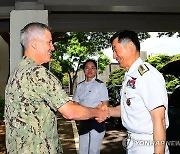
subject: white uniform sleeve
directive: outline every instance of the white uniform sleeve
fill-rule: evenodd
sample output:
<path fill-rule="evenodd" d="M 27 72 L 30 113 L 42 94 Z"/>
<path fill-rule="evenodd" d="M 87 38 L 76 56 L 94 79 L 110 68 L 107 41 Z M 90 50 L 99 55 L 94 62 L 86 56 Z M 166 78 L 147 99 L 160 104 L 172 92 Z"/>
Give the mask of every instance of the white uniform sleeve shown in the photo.
<path fill-rule="evenodd" d="M 105 83 L 101 83 L 100 86 L 99 93 L 101 101 L 108 101 L 109 100 L 108 91 L 106 86 Z"/>
<path fill-rule="evenodd" d="M 157 107 L 164 105 L 166 108 L 167 106 L 167 93 L 165 85 L 165 82 L 163 76 L 157 71 L 149 71 L 144 74 L 143 74 L 139 80 L 139 87 L 138 87 L 140 95 L 142 98 L 145 104 L 145 105 L 149 111 L 150 111 L 156 108 Z"/>

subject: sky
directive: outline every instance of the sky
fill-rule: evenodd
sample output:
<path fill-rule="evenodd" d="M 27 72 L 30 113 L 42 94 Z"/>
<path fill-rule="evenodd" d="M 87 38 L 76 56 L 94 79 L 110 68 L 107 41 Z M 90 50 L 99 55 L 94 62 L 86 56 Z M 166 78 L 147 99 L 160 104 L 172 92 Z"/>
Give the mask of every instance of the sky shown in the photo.
<path fill-rule="evenodd" d="M 177 36 L 170 37 L 164 36 L 160 38 L 156 37 L 157 36 L 157 32 L 150 32 L 151 38 L 149 38 L 141 42 L 141 51 L 146 51 L 149 55 L 149 53 L 162 54 L 166 54 L 171 55 L 180 54 L 180 38 L 177 38 Z M 110 48 L 104 50 L 104 54 L 108 56 L 111 60 L 112 62 L 116 62 L 116 60 L 113 60 L 113 58 L 112 49 Z"/>

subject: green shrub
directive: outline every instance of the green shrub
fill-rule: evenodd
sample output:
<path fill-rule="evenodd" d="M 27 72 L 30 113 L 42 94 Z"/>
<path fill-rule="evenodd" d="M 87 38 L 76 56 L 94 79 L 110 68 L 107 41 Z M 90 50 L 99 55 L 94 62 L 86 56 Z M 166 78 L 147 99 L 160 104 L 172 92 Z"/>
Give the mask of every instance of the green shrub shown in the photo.
<path fill-rule="evenodd" d="M 115 69 L 114 72 L 113 70 L 109 76 L 109 78 L 106 84 L 108 89 L 109 97 L 110 101 L 109 99 L 109 104 L 113 106 L 119 105 L 120 101 L 120 91 L 122 83 L 124 79 L 125 69 L 119 68 Z"/>

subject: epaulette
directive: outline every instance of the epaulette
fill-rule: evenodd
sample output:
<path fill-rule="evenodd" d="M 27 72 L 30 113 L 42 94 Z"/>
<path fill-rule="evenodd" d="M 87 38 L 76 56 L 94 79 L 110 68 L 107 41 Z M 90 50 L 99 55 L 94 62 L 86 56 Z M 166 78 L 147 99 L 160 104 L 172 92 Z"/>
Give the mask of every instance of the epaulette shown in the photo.
<path fill-rule="evenodd" d="M 98 79 L 94 79 L 98 82 L 101 83 L 102 83 L 104 82 Z"/>
<path fill-rule="evenodd" d="M 147 64 L 141 64 L 140 66 L 139 64 L 138 70 L 141 76 L 148 71 L 149 71 L 149 68 L 145 65 Z"/>
<path fill-rule="evenodd" d="M 86 80 L 84 80 L 80 82 L 79 81 L 78 85 L 84 82 Z"/>

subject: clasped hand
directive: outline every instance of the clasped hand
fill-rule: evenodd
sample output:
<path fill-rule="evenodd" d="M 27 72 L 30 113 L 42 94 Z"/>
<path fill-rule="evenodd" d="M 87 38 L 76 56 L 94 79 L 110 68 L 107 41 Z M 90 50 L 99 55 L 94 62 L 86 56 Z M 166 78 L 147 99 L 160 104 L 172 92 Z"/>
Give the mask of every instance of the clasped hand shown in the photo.
<path fill-rule="evenodd" d="M 100 110 L 99 113 L 99 117 L 94 118 L 100 123 L 104 121 L 111 116 L 110 115 L 109 109 L 107 105 L 99 104 L 96 108 Z"/>

